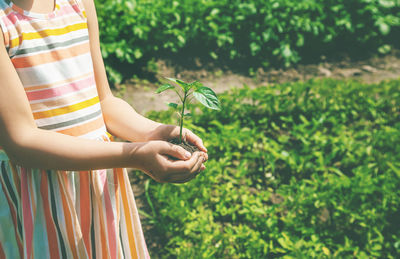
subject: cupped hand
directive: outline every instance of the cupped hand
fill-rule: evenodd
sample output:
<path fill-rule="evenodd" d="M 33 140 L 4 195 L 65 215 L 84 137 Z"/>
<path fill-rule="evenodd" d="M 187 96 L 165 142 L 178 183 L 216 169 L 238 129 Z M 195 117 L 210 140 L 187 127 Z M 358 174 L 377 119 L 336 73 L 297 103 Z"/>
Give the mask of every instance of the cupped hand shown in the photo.
<path fill-rule="evenodd" d="M 178 139 L 180 135 L 180 129 L 178 126 L 162 124 L 159 126 L 149 134 L 149 140 L 161 140 L 168 141 L 174 139 Z M 183 128 L 182 131 L 182 135 L 185 137 L 187 142 L 191 144 L 196 146 L 199 150 L 205 153 L 206 162 L 208 159 L 207 150 L 203 143 L 202 139 L 195 134 L 191 131 L 189 129 Z"/>
<path fill-rule="evenodd" d="M 135 150 L 132 154 L 138 162 L 138 169 L 142 170 L 156 181 L 164 183 L 183 183 L 189 181 L 198 175 L 202 171 L 206 168 L 203 164 L 205 160 L 205 152 L 195 152 L 191 154 L 181 147 L 164 141 L 150 141 L 144 143 L 137 148 Z M 171 159 L 171 157 L 177 158 L 178 160 Z"/>

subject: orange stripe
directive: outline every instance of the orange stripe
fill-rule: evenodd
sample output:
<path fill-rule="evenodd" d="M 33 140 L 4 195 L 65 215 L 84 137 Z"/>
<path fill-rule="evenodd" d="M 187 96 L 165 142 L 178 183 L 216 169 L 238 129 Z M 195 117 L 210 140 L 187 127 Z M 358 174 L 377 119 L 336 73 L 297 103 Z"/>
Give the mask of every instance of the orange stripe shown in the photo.
<path fill-rule="evenodd" d="M 34 67 L 40 65 L 59 61 L 65 59 L 74 57 L 88 53 L 90 53 L 90 46 L 88 42 L 66 49 L 57 49 L 50 52 L 42 53 L 30 56 L 26 56 L 12 59 L 12 62 L 15 68 L 21 68 Z"/>
<path fill-rule="evenodd" d="M 18 6 L 17 6 L 13 4 L 12 6 L 12 10 L 13 9 L 21 14 L 24 14 L 24 10 Z"/>
<path fill-rule="evenodd" d="M 103 204 L 101 200 L 99 198 L 98 204 L 99 202 L 98 210 L 98 214 L 100 218 L 100 225 L 101 235 L 100 233 L 101 241 L 102 253 L 101 257 L 104 258 L 109 258 L 110 256 L 110 254 L 108 252 L 108 244 L 106 239 L 105 224 L 107 224 L 104 219 L 102 210 L 101 209 L 103 206 Z"/>
<path fill-rule="evenodd" d="M 120 201 L 119 192 L 120 194 L 119 189 L 118 175 L 117 170 L 113 169 L 114 188 L 114 196 L 116 201 Z M 116 202 L 116 208 L 117 222 L 120 222 L 120 203 L 118 202 Z M 118 232 L 116 233 L 119 233 L 119 225 L 118 223 L 117 227 Z"/>
<path fill-rule="evenodd" d="M 54 222 L 50 212 L 49 200 L 48 195 L 48 186 L 47 175 L 44 170 L 43 172 L 42 170 L 41 180 L 41 184 L 40 191 L 42 196 L 44 213 L 46 225 L 47 234 L 50 253 L 50 257 L 51 259 L 55 259 L 60 258 L 59 251 L 58 243 L 57 240 L 58 240 L 56 232 L 54 225 Z"/>
<path fill-rule="evenodd" d="M 59 187 L 63 187 L 60 191 L 62 202 L 63 209 L 64 213 L 65 224 L 67 229 L 67 234 L 71 250 L 72 250 L 73 258 L 78 258 L 77 252 L 75 244 L 74 231 L 72 226 L 71 213 L 68 206 L 65 195 L 67 195 L 66 192 L 66 186 L 62 184 L 61 175 L 59 175 L 58 181 Z"/>
<path fill-rule="evenodd" d="M 128 203 L 128 199 L 126 191 L 126 187 L 125 182 L 123 178 L 123 170 L 121 170 L 118 174 L 118 181 L 120 185 L 120 187 L 122 199 L 124 210 L 124 214 L 127 227 L 128 237 L 130 237 L 129 240 L 129 246 L 131 253 L 132 258 L 137 258 L 137 251 L 134 239 L 135 237 L 134 232 L 132 232 L 133 227 L 132 224 L 130 212 L 130 208 Z"/>
<path fill-rule="evenodd" d="M 95 130 L 99 129 L 104 126 L 104 122 L 101 116 L 100 118 L 82 125 L 76 126 L 72 128 L 67 129 L 58 131 L 57 132 L 62 134 L 76 136 L 84 135 Z"/>
<path fill-rule="evenodd" d="M 80 216 L 81 228 L 84 241 L 89 257 L 90 258 L 92 257 L 91 252 L 90 232 L 91 218 L 90 190 L 89 177 L 90 177 L 89 172 L 87 172 L 81 171 L 80 173 L 79 171 L 80 203 Z"/>
<path fill-rule="evenodd" d="M 80 80 L 80 79 L 88 77 L 90 75 L 92 75 L 92 72 L 90 72 L 83 75 L 77 77 L 71 78 L 69 78 L 65 80 L 58 81 L 53 83 L 41 85 L 26 87 L 24 87 L 25 91 L 30 91 L 39 90 L 47 88 L 49 88 L 57 86 L 64 84 L 69 83 Z"/>
<path fill-rule="evenodd" d="M 6 258 L 2 245 L 0 241 L 0 257 L 1 259 L 5 259 Z"/>

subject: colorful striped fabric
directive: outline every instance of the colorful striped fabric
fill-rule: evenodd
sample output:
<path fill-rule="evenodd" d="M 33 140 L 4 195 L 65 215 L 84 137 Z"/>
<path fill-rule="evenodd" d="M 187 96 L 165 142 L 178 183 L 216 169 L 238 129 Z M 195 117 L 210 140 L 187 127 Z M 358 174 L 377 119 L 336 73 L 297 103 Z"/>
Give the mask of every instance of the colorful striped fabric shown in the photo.
<path fill-rule="evenodd" d="M 54 171 L 23 168 L 11 162 L 4 151 L 0 150 L 0 258 L 149 258 L 131 186 L 125 169 L 98 170 L 85 172 L 80 171 Z M 0 0 L 0 25 L 4 36 L 6 49 L 24 87 L 36 124 L 40 128 L 78 137 L 110 142 L 105 126 L 96 87 L 90 50 L 86 16 L 81 0 L 55 0 L 55 10 L 47 14 L 39 14 L 23 10 L 8 0 Z"/>

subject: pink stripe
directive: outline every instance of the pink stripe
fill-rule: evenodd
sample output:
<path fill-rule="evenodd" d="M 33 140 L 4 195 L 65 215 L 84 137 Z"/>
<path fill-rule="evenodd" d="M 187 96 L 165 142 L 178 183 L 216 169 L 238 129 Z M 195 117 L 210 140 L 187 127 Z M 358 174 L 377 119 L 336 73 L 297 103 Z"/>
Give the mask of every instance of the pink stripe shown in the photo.
<path fill-rule="evenodd" d="M 115 220 L 112 206 L 111 204 L 110 195 L 107 182 L 105 181 L 104 187 L 104 191 L 103 195 L 105 200 L 106 218 L 107 225 L 108 239 L 109 246 L 111 257 L 112 259 L 117 258 L 117 248 L 116 250 L 117 245 L 116 243 Z"/>
<path fill-rule="evenodd" d="M 8 27 L 13 26 L 14 26 L 13 23 L 10 22 L 9 18 L 6 17 L 8 16 L 5 16 L 1 17 L 1 19 L 6 26 L 8 30 Z"/>
<path fill-rule="evenodd" d="M 79 91 L 83 89 L 89 88 L 95 85 L 95 80 L 93 75 L 88 78 L 84 79 L 55 88 L 51 88 L 43 90 L 28 92 L 26 93 L 28 98 L 30 101 L 37 100 L 41 100 L 55 97 Z"/>
<path fill-rule="evenodd" d="M 14 24 L 17 22 L 16 18 L 18 18 L 18 20 L 31 21 L 32 19 L 31 17 L 25 16 L 22 15 L 11 8 L 6 9 L 9 10 L 11 10 L 9 14 L 7 14 L 7 18 L 11 20 Z"/>
<path fill-rule="evenodd" d="M 99 177 L 101 181 L 101 183 L 103 186 L 103 188 L 106 181 L 107 171 L 105 170 L 98 170 Z"/>
<path fill-rule="evenodd" d="M 7 17 L 4 17 L 4 20 L 8 20 L 12 22 L 12 24 L 16 24 L 18 21 L 18 20 L 30 20 L 31 19 L 26 19 L 29 17 L 24 17 L 20 14 L 16 12 L 12 11 L 10 13 L 5 16 Z M 17 20 L 17 17 L 19 19 Z M 11 8 L 10 10 L 12 10 Z"/>
<path fill-rule="evenodd" d="M 27 181 L 27 173 L 29 173 L 25 170 L 27 169 L 21 168 L 21 182 L 22 188 L 21 192 L 22 200 L 22 207 L 24 230 L 24 237 L 26 250 L 27 258 L 31 258 L 32 250 L 33 225 L 31 210 L 31 206 L 30 202 L 28 186 Z"/>

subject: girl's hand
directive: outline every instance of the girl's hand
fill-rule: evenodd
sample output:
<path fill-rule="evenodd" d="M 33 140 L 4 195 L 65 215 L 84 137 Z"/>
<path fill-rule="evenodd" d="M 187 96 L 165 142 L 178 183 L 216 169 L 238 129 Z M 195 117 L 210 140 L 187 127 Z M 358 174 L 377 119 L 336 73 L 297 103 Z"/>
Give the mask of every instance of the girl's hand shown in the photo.
<path fill-rule="evenodd" d="M 192 155 L 181 147 L 164 141 L 150 141 L 144 143 L 132 151 L 132 156 L 134 156 L 136 161 L 139 161 L 138 168 L 146 173 L 151 177 L 158 182 L 179 183 L 183 183 L 192 179 L 205 169 L 203 163 L 205 160 L 205 153 L 201 152 L 194 152 Z M 174 160 L 170 158 L 174 157 L 180 160 Z"/>
<path fill-rule="evenodd" d="M 180 133 L 180 129 L 178 126 L 161 124 L 161 125 L 151 132 L 148 140 L 162 140 L 167 141 L 172 139 L 179 138 Z M 204 145 L 202 139 L 189 130 L 183 127 L 182 131 L 182 135 L 186 137 L 186 141 L 193 145 L 194 145 L 200 150 L 205 153 L 206 158 L 206 162 L 208 159 L 207 150 Z"/>

